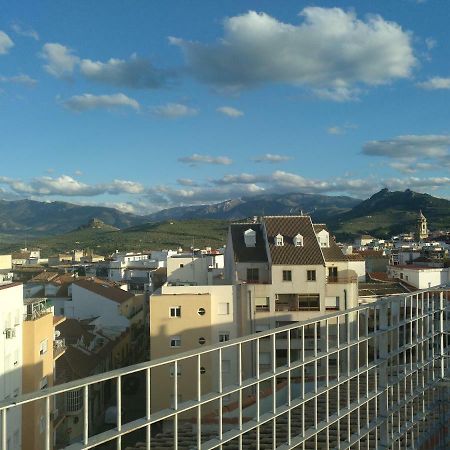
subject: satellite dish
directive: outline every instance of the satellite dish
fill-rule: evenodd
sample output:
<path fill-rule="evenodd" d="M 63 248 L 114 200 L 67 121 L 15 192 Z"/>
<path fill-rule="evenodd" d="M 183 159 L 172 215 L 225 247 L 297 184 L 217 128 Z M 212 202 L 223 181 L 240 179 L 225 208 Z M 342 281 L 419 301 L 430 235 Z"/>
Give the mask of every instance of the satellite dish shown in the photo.
<path fill-rule="evenodd" d="M 58 338 L 61 334 L 62 333 L 58 330 L 55 330 L 54 336 L 56 337 L 54 338 Z"/>

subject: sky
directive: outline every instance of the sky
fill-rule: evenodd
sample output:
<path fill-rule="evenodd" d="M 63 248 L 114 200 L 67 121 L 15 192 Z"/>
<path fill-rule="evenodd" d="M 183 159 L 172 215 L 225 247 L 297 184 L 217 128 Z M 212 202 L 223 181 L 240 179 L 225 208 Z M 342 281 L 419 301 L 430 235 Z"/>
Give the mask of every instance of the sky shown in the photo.
<path fill-rule="evenodd" d="M 449 30 L 450 4 L 447 0 L 269 1 L 219 1 L 73 0 L 0 2 L 0 198 L 7 200 L 27 198 L 43 201 L 61 200 L 79 204 L 112 206 L 129 213 L 144 214 L 173 206 L 215 202 L 266 193 L 303 192 L 366 198 L 382 188 L 423 192 L 450 199 L 450 61 Z"/>

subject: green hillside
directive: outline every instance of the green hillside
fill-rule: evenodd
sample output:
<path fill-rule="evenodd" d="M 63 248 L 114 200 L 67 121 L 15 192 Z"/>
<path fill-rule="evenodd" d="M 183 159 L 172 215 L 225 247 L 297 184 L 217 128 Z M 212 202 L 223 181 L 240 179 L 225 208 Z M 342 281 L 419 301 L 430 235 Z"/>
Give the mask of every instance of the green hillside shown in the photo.
<path fill-rule="evenodd" d="M 385 238 L 396 234 L 415 231 L 418 214 L 421 209 L 428 221 L 429 230 L 450 229 L 450 201 L 434 197 L 428 194 L 417 193 L 410 190 L 402 191 L 391 191 L 384 189 L 357 205 L 350 211 L 340 215 L 328 223 L 330 229 L 341 239 L 348 239 L 361 234 L 370 234 L 376 237 Z"/>
<path fill-rule="evenodd" d="M 126 250 L 131 251 L 170 248 L 175 249 L 179 247 L 185 248 L 210 246 L 214 248 L 219 247 L 225 244 L 228 225 L 228 221 L 216 220 L 188 220 L 184 221 L 169 221 L 151 224 L 145 224 L 122 230 L 118 230 L 108 225 L 92 227 L 82 227 L 72 232 L 50 237 L 36 239 L 28 242 L 28 246 L 41 248 L 44 257 L 49 255 L 74 249 L 92 249 L 96 254 L 107 255 L 117 250 L 122 251 Z M 6 242 L 0 242 L 0 253 L 17 250 L 18 245 Z"/>

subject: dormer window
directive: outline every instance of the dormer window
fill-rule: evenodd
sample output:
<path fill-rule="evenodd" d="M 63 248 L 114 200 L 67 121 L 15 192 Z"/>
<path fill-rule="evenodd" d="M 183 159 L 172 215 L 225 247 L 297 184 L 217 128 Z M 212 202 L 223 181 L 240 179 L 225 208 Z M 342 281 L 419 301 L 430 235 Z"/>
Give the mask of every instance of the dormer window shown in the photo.
<path fill-rule="evenodd" d="M 253 229 L 249 228 L 244 233 L 244 240 L 246 247 L 255 247 L 256 243 L 256 233 Z"/>
<path fill-rule="evenodd" d="M 317 238 L 320 246 L 324 248 L 328 248 L 330 246 L 329 243 L 329 232 L 324 229 L 325 230 L 321 230 L 317 235 Z"/>
<path fill-rule="evenodd" d="M 297 234 L 294 238 L 293 240 L 294 246 L 299 247 L 303 247 L 303 236 L 301 234 Z"/>
<path fill-rule="evenodd" d="M 275 245 L 278 246 L 283 246 L 284 244 L 284 240 L 282 235 L 280 234 L 278 234 L 275 238 Z"/>

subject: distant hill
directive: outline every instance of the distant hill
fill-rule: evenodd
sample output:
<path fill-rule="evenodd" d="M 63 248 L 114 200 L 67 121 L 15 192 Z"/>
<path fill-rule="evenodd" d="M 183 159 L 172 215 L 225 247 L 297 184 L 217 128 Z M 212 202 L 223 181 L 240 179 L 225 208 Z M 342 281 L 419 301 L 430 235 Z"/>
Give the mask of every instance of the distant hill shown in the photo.
<path fill-rule="evenodd" d="M 111 226 L 92 221 L 88 224 L 68 233 L 47 237 L 38 238 L 28 242 L 31 246 L 41 248 L 43 257 L 74 249 L 92 249 L 96 254 L 105 255 L 111 254 L 116 250 L 122 251 L 127 250 L 134 251 L 169 248 L 174 249 L 181 247 L 188 249 L 193 246 L 200 248 L 207 246 L 217 248 L 225 245 L 228 226 L 228 221 L 212 220 L 190 220 L 186 221 L 175 221 L 146 224 L 122 230 L 117 229 Z M 17 244 L 0 242 L 0 253 L 9 252 L 17 248 Z"/>
<path fill-rule="evenodd" d="M 329 227 L 341 239 L 349 238 L 359 234 L 369 234 L 381 238 L 405 232 L 415 231 L 418 213 L 421 209 L 428 221 L 429 230 L 450 229 L 450 201 L 425 194 L 414 192 L 408 189 L 404 191 L 391 191 L 383 189 L 345 213 L 341 214 L 328 222 Z"/>
<path fill-rule="evenodd" d="M 177 207 L 163 210 L 146 216 L 149 221 L 158 221 L 174 219 L 178 220 L 207 218 L 216 219 L 236 220 L 254 216 L 271 215 L 281 215 L 298 214 L 302 211 L 306 214 L 310 214 L 315 221 L 325 221 L 330 217 L 348 211 L 353 207 L 361 202 L 361 200 L 345 196 L 331 196 L 316 194 L 290 193 L 286 194 L 266 194 L 230 200 L 210 205 L 201 205 Z"/>
<path fill-rule="evenodd" d="M 144 248 L 175 247 L 180 245 L 191 247 L 193 238 L 196 245 L 223 245 L 227 224 L 231 221 L 254 216 L 273 215 L 310 214 L 315 222 L 324 222 L 340 240 L 351 240 L 359 234 L 371 234 L 378 237 L 387 237 L 391 235 L 414 230 L 418 213 L 421 209 L 427 218 L 430 230 L 450 229 L 450 201 L 425 194 L 421 194 L 408 190 L 401 192 L 394 192 L 384 189 L 363 201 L 349 197 L 295 193 L 287 194 L 267 194 L 231 200 L 210 205 L 200 205 L 171 208 L 146 216 L 139 216 L 121 212 L 113 208 L 82 206 L 61 202 L 46 203 L 27 200 L 9 202 L 0 200 L 0 242 L 4 242 L 0 249 L 17 248 L 7 244 L 27 238 L 28 243 L 57 251 L 66 249 L 91 247 L 106 252 L 122 249 L 138 250 Z"/>
<path fill-rule="evenodd" d="M 0 235 L 27 237 L 34 237 L 66 233 L 83 225 L 95 218 L 107 224 L 117 228 L 124 228 L 146 221 L 142 217 L 119 211 L 113 208 L 90 206 L 82 206 L 64 202 L 41 202 L 30 200 L 8 201 L 0 200 Z"/>

